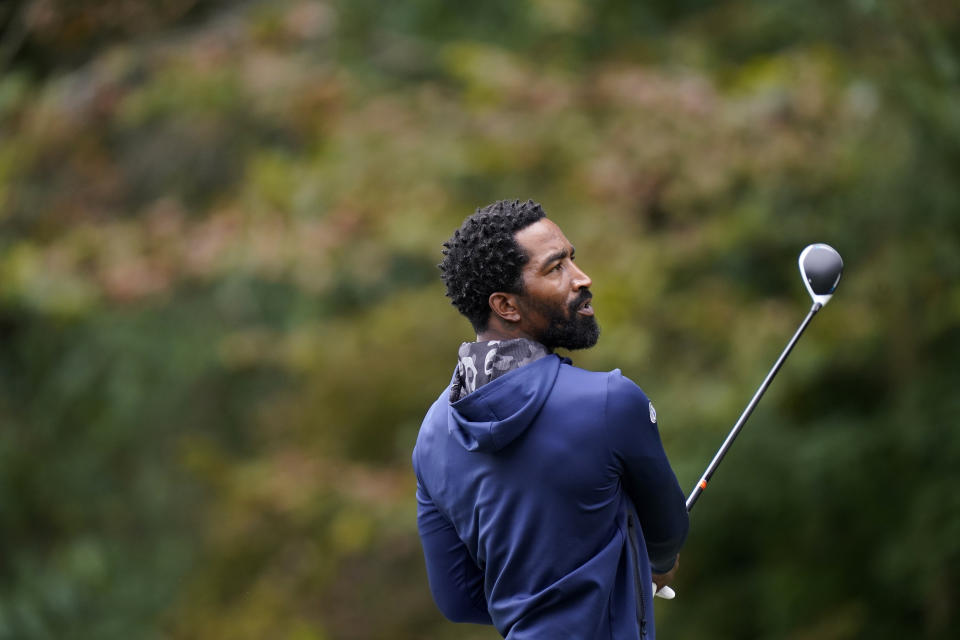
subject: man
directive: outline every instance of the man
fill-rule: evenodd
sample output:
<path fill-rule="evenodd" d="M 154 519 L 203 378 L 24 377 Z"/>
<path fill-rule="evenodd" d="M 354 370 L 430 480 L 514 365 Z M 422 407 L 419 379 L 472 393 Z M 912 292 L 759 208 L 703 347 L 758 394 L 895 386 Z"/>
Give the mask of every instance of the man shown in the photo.
<path fill-rule="evenodd" d="M 441 273 L 453 304 L 473 324 L 478 341 L 461 345 L 454 378 L 425 416 L 412 457 L 417 477 L 418 523 L 431 591 L 440 610 L 453 621 L 493 624 L 508 640 L 577 640 L 654 638 L 651 581 L 662 587 L 672 579 L 678 553 L 689 529 L 684 497 L 661 445 L 653 407 L 640 389 L 617 370 L 603 373 L 585 371 L 553 353 L 555 348 L 576 349 L 592 347 L 600 336 L 591 301 L 590 278 L 576 265 L 574 247 L 536 202 L 499 201 L 474 212 L 445 244 Z"/>

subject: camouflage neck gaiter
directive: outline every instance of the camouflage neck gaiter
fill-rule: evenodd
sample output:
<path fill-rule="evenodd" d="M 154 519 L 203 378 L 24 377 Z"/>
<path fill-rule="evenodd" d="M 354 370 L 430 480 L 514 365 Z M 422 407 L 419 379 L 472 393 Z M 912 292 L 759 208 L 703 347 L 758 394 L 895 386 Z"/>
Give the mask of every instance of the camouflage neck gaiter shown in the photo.
<path fill-rule="evenodd" d="M 456 375 L 450 393 L 450 401 L 455 402 L 495 379 L 511 371 L 549 355 L 548 350 L 540 343 L 523 338 L 519 338 L 503 341 L 491 341 L 462 343 L 457 354 L 459 360 Z"/>

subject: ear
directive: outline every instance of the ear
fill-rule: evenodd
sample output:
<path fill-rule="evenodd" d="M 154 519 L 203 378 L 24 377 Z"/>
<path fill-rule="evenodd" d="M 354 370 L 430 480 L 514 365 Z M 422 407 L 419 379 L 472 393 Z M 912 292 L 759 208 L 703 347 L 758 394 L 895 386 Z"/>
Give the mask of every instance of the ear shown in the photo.
<path fill-rule="evenodd" d="M 488 301 L 490 307 L 493 313 L 501 318 L 505 321 L 511 323 L 520 322 L 521 316 L 517 303 L 515 294 L 500 292 L 495 292 L 489 296 Z"/>

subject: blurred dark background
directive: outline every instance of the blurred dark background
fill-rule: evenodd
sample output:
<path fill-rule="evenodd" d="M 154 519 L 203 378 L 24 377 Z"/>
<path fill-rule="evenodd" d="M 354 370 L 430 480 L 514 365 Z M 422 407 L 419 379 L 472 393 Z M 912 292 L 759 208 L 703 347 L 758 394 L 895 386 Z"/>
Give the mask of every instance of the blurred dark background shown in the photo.
<path fill-rule="evenodd" d="M 499 198 L 534 198 L 562 225 L 592 278 L 603 336 L 595 350 L 571 355 L 588 369 L 623 368 L 656 402 L 663 440 L 684 488 L 694 483 L 810 305 L 795 264 L 801 248 L 818 240 L 835 246 L 846 259 L 846 275 L 832 303 L 816 318 L 697 507 L 673 602 L 657 603 L 658 631 L 663 638 L 949 638 L 960 622 L 960 475 L 960 368 L 960 4 L 946 0 L 786 0 L 676 1 L 496 0 L 468 5 L 442 1 L 6 0 L 0 4 L 0 639 L 491 639 L 493 629 L 443 621 L 429 595 L 416 532 L 410 455 L 420 418 L 449 378 L 459 342 L 472 339 L 468 324 L 446 303 L 437 273 L 440 243 L 476 208 Z"/>

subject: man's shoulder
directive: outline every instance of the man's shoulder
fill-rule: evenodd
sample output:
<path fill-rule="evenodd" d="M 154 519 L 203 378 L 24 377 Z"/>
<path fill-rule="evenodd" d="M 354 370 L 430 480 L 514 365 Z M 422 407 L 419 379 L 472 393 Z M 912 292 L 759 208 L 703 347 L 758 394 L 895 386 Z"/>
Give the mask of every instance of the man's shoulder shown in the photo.
<path fill-rule="evenodd" d="M 568 396 L 573 391 L 577 391 L 573 395 L 580 396 L 584 393 L 600 398 L 608 398 L 612 396 L 631 403 L 640 403 L 644 404 L 648 401 L 645 394 L 635 382 L 623 374 L 619 368 L 608 371 L 594 371 L 578 367 L 566 360 L 560 367 L 557 383 L 554 389 L 554 395 Z"/>
<path fill-rule="evenodd" d="M 446 432 L 447 414 L 447 409 L 449 402 L 450 385 L 447 386 L 430 406 L 421 422 L 417 435 L 413 452 L 413 467 L 418 468 L 419 458 L 425 448 L 429 448 L 434 445 L 438 434 Z"/>
<path fill-rule="evenodd" d="M 568 359 L 563 359 L 560 370 L 560 374 L 574 379 L 608 385 L 616 392 L 625 391 L 629 391 L 634 389 L 639 390 L 639 388 L 635 382 L 623 374 L 619 368 L 607 371 L 595 371 L 582 368 L 575 365 Z"/>
<path fill-rule="evenodd" d="M 644 391 L 630 378 L 623 374 L 619 368 L 608 371 L 593 371 L 574 366 L 567 361 L 561 367 L 559 380 L 562 384 L 562 388 L 588 388 L 604 396 L 608 404 L 612 402 L 619 406 L 625 405 L 632 411 L 637 408 L 647 406 L 650 401 Z"/>
<path fill-rule="evenodd" d="M 424 425 L 433 420 L 441 416 L 446 420 L 446 409 L 450 404 L 451 385 L 448 385 L 431 404 L 426 413 L 422 422 Z"/>

